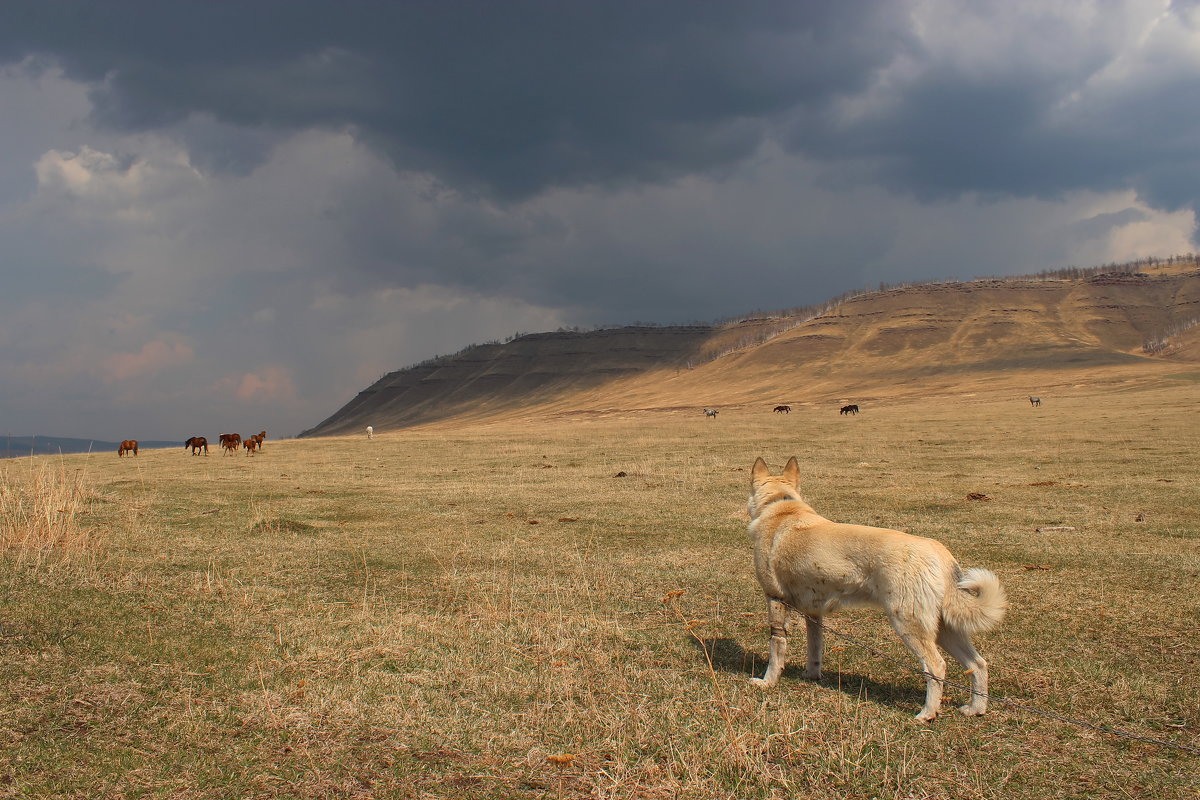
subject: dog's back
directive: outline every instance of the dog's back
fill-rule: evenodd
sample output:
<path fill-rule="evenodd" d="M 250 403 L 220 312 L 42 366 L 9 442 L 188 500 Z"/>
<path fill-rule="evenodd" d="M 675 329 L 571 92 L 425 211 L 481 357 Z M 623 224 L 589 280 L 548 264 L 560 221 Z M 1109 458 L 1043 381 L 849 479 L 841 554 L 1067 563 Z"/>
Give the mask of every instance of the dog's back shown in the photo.
<path fill-rule="evenodd" d="M 958 566 L 947 549 L 937 541 L 882 528 L 831 522 L 812 511 L 802 500 L 782 503 L 751 523 L 751 535 L 754 540 L 756 572 L 765 594 L 783 599 L 798 612 L 825 615 L 847 605 L 871 605 L 921 618 L 936 626 L 943 598 L 954 584 Z"/>

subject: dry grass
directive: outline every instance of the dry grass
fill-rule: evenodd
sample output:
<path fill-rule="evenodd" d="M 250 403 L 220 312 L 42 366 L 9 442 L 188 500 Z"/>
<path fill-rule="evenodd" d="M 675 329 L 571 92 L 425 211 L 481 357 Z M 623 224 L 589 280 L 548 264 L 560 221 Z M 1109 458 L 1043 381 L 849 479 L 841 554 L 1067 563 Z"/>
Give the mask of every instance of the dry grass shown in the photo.
<path fill-rule="evenodd" d="M 831 640 L 825 680 L 806 683 L 794 666 L 772 692 L 753 689 L 746 679 L 761 669 L 768 637 L 741 516 L 750 464 L 761 453 L 776 466 L 795 453 L 804 465 L 808 500 L 830 518 L 899 527 L 944 540 L 966 565 L 989 565 L 1001 575 L 1014 606 L 1003 628 L 981 640 L 997 693 L 1085 721 L 1200 748 L 1198 613 L 1200 471 L 1195 386 L 1166 384 L 1120 391 L 1065 390 L 1031 410 L 1023 397 L 978 396 L 955 402 L 865 405 L 858 418 L 839 417 L 834 409 L 724 413 L 716 422 L 693 414 L 620 414 L 426 430 L 366 438 L 274 442 L 252 458 L 192 457 L 181 451 L 144 451 L 136 460 L 100 455 L 63 459 L 64 474 L 89 473 L 102 502 L 87 507 L 88 527 L 108 532 L 105 559 L 61 575 L 5 561 L 0 599 L 0 796 L 25 797 L 888 798 L 1195 797 L 1196 755 L 1113 737 L 1002 707 L 975 721 L 950 713 L 927 727 L 913 722 L 924 688 L 880 614 L 866 610 L 844 613 L 830 622 L 902 663 Z M 16 472 L 36 474 L 42 462 L 21 461 L 4 471 L 6 493 Z M 1075 531 L 1033 532 L 1042 525 L 1071 525 Z"/>
<path fill-rule="evenodd" d="M 33 565 L 70 563 L 95 553 L 103 544 L 97 530 L 81 520 L 88 504 L 102 500 L 92 489 L 82 468 L 69 468 L 64 460 L 35 459 L 0 462 L 0 557 L 11 560 L 18 568 Z"/>

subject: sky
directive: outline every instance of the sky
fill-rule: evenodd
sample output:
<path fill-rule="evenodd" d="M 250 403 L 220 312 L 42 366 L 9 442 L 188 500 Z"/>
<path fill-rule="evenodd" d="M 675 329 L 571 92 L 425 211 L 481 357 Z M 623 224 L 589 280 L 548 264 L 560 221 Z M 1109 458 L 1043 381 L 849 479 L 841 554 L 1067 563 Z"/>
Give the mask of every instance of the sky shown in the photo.
<path fill-rule="evenodd" d="M 1195 252 L 1200 201 L 1200 3 L 1153 1 L 776 0 L 424 1 L 240 0 L 236 2 L 11 0 L 0 26 L 0 433 L 167 440 L 266 429 L 274 439 L 314 426 L 386 372 L 476 343 L 562 327 L 703 321 L 822 302 L 842 292 L 886 283 L 1013 274 Z"/>

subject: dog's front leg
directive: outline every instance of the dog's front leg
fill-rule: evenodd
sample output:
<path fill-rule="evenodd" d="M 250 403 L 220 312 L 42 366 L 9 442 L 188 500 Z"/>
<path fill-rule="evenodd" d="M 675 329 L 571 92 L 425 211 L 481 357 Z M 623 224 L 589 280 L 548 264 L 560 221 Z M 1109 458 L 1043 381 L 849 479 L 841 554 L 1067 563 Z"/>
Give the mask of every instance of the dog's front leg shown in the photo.
<path fill-rule="evenodd" d="M 788 607 L 782 602 L 768 597 L 767 605 L 768 617 L 771 633 L 769 659 L 766 671 L 762 678 L 752 678 L 750 683 L 761 688 L 770 688 L 776 684 L 785 666 L 787 653 L 787 625 L 789 613 Z"/>
<path fill-rule="evenodd" d="M 807 641 L 807 662 L 804 676 L 815 681 L 821 677 L 823 654 L 823 626 L 821 617 L 805 614 Z"/>

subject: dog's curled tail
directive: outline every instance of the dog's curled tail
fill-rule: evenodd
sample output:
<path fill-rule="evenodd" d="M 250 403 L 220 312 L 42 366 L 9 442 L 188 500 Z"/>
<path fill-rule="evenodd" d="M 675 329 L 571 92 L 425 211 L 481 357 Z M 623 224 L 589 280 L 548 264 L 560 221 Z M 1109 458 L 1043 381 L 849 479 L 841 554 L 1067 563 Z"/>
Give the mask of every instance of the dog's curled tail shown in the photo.
<path fill-rule="evenodd" d="M 955 588 L 947 597 L 942 610 L 943 619 L 947 625 L 969 636 L 995 629 L 1003 619 L 1008 606 L 1005 592 L 996 575 L 986 568 L 972 568 L 964 571 Z"/>

